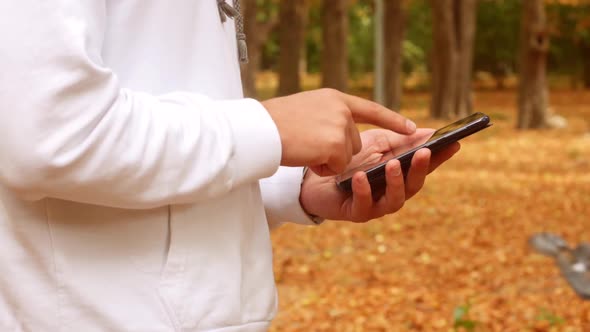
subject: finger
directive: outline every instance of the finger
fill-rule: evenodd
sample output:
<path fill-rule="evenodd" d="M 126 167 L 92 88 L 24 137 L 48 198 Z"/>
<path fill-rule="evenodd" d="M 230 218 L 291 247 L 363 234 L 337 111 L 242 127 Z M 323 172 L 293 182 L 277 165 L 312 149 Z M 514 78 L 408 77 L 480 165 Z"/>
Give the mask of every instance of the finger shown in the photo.
<path fill-rule="evenodd" d="M 352 220 L 353 221 L 361 222 L 366 221 L 370 218 L 373 205 L 373 201 L 371 193 L 371 188 L 366 175 L 364 172 L 358 172 L 354 174 L 352 181 L 352 192 L 353 192 L 350 215 Z"/>
<path fill-rule="evenodd" d="M 357 122 L 376 125 L 383 128 L 392 130 L 402 134 L 413 134 L 416 130 L 416 126 L 412 121 L 393 111 L 377 103 L 358 97 L 342 93 L 344 101 L 352 113 L 353 119 Z"/>
<path fill-rule="evenodd" d="M 424 184 L 425 178 L 428 173 L 430 161 L 431 151 L 425 148 L 417 151 L 414 155 L 412 159 L 411 166 L 408 173 L 406 184 L 406 194 L 407 200 L 413 196 L 421 189 Z"/>
<path fill-rule="evenodd" d="M 329 174 L 330 173 L 333 175 L 339 174 L 345 171 L 352 158 L 351 152 L 353 147 L 347 141 L 344 149 L 339 149 L 340 151 L 333 153 L 331 157 L 329 158 L 327 163 L 324 165 L 327 169 Z"/>
<path fill-rule="evenodd" d="M 414 134 L 408 135 L 401 135 L 392 131 L 388 130 L 382 130 L 382 136 L 377 142 L 380 147 L 384 147 L 379 151 L 392 151 L 397 154 L 400 154 L 415 148 L 427 142 L 434 132 L 432 129 L 418 128 Z"/>
<path fill-rule="evenodd" d="M 377 203 L 377 207 L 380 215 L 390 214 L 399 210 L 404 204 L 406 199 L 405 196 L 405 189 L 404 180 L 400 163 L 398 160 L 392 160 L 386 164 L 385 172 L 386 174 L 386 182 L 387 184 L 385 194 Z"/>
<path fill-rule="evenodd" d="M 352 122 L 349 127 L 349 136 L 351 140 L 352 146 L 352 155 L 356 155 L 358 153 L 362 150 L 362 143 L 359 131 L 354 122 Z"/>
<path fill-rule="evenodd" d="M 443 163 L 450 159 L 451 157 L 459 151 L 461 146 L 459 142 L 455 142 L 444 149 L 438 152 L 431 156 L 430 164 L 429 169 L 429 173 L 433 172 L 437 168 Z"/>
<path fill-rule="evenodd" d="M 344 137 L 344 142 L 336 146 L 328 153 L 330 154 L 327 161 L 323 164 L 318 166 L 313 167 L 312 169 L 317 170 L 316 174 L 323 176 L 337 175 L 345 171 L 353 157 L 352 152 L 353 149 L 351 139 L 347 133 Z"/>
<path fill-rule="evenodd" d="M 384 131 L 386 132 L 385 136 L 390 147 L 390 149 L 397 149 L 403 147 L 416 147 L 424 143 L 431 137 L 435 130 L 428 128 L 418 128 L 414 134 L 408 135 L 399 135 L 394 132 L 390 131 Z"/>
<path fill-rule="evenodd" d="M 345 139 L 346 155 L 345 157 L 346 163 L 345 169 L 349 165 L 351 160 L 352 160 L 353 155 L 357 153 L 354 152 L 354 147 L 353 138 L 349 135 L 351 134 L 347 134 Z"/>
<path fill-rule="evenodd" d="M 401 144 L 405 144 L 412 143 L 416 146 L 424 143 L 430 139 L 436 130 L 429 128 L 418 128 L 414 134 L 405 136 L 402 136 Z"/>

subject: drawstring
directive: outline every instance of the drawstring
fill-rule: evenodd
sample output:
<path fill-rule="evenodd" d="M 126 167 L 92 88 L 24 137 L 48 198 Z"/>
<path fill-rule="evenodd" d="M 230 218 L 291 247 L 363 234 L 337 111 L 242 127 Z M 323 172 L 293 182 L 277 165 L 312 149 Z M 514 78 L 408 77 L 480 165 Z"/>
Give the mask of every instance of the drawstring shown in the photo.
<path fill-rule="evenodd" d="M 244 32 L 243 18 L 240 12 L 240 0 L 233 0 L 233 7 L 228 4 L 225 0 L 217 0 L 219 14 L 222 22 L 225 23 L 228 17 L 233 18 L 235 22 L 236 28 L 236 36 L 238 48 L 238 53 L 240 62 L 244 63 L 248 63 L 248 56 L 246 40 L 246 36 Z"/>

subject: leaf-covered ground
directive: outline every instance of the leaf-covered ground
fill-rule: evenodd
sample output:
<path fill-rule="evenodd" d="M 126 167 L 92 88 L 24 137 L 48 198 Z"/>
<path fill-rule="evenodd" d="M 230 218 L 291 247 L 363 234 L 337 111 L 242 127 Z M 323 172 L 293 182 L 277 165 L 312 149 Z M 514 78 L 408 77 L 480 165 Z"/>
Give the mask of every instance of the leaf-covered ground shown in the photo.
<path fill-rule="evenodd" d="M 429 177 L 423 190 L 398 213 L 362 225 L 329 221 L 319 227 L 284 226 L 273 233 L 275 271 L 280 299 L 279 313 L 272 326 L 272 331 L 453 331 L 454 324 L 462 325 L 464 331 L 590 331 L 590 302 L 581 301 L 562 278 L 551 259 L 534 253 L 527 247 L 527 238 L 533 233 L 547 231 L 562 235 L 571 245 L 590 240 L 590 92 L 554 92 L 551 96 L 552 109 L 569 120 L 568 129 L 520 132 L 514 129 L 516 118 L 514 93 L 481 92 L 476 94 L 476 108 L 490 115 L 495 126 L 463 141 L 461 153 Z M 427 120 L 428 97 L 424 95 L 406 96 L 407 109 L 402 112 L 422 126 L 439 127 L 445 122 Z"/>

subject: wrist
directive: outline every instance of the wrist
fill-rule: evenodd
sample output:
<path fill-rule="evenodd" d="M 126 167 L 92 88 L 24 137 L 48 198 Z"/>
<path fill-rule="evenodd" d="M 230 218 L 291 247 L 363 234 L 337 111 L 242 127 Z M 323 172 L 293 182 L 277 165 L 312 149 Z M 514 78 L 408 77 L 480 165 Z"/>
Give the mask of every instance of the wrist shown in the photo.
<path fill-rule="evenodd" d="M 289 163 L 289 161 L 285 159 L 286 153 L 285 151 L 287 146 L 286 139 L 286 133 L 282 125 L 283 121 L 282 122 L 280 111 L 278 111 L 279 107 L 276 107 L 275 102 L 276 98 L 267 100 L 259 102 L 266 110 L 276 127 L 279 135 L 281 146 L 281 159 L 280 164 L 283 166 L 296 166 Z"/>
<path fill-rule="evenodd" d="M 302 209 L 308 217 L 312 220 L 314 224 L 318 225 L 324 222 L 326 218 L 323 218 L 314 214 L 310 213 L 306 207 L 303 198 L 303 191 L 304 193 L 303 187 L 306 180 L 307 179 L 311 176 L 312 172 L 309 172 L 309 168 L 304 166 L 303 171 L 303 175 L 302 179 L 300 195 L 299 199 L 300 203 Z"/>

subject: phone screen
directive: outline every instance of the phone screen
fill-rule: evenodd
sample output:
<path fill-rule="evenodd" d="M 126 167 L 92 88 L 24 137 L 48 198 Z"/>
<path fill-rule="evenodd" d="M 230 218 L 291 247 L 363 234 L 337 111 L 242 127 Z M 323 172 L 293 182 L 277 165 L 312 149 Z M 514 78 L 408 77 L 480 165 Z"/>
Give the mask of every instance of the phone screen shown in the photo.
<path fill-rule="evenodd" d="M 414 141 L 404 145 L 399 146 L 389 151 L 382 154 L 381 157 L 372 160 L 366 163 L 348 170 L 341 174 L 336 177 L 336 181 L 340 182 L 345 179 L 352 177 L 356 172 L 361 171 L 367 171 L 388 161 L 395 158 L 395 157 L 417 148 L 422 145 L 434 139 L 436 134 L 440 137 L 437 130 L 430 135 L 419 138 Z"/>
<path fill-rule="evenodd" d="M 484 113 L 475 113 L 469 116 L 448 125 L 437 130 L 430 135 L 419 138 L 408 144 L 396 148 L 384 154 L 378 159 L 346 171 L 346 172 L 336 177 L 336 182 L 341 182 L 351 178 L 356 172 L 361 171 L 367 172 L 370 180 L 374 175 L 369 173 L 374 171 L 388 161 L 395 158 L 400 158 L 415 151 L 424 145 L 432 149 L 431 146 L 437 147 L 435 141 L 453 136 L 454 133 L 464 131 L 465 133 L 453 141 L 469 135 L 474 132 L 482 129 L 489 125 L 488 123 L 489 119 Z M 476 130 L 468 133 L 466 129 L 473 124 L 480 124 Z M 407 162 L 411 161 L 411 155 L 410 158 L 402 158 Z M 402 168 L 410 166 L 402 164 Z"/>
<path fill-rule="evenodd" d="M 433 141 L 439 138 L 444 136 L 449 133 L 461 128 L 469 124 L 482 118 L 482 113 L 476 113 L 446 126 L 439 129 L 435 132 L 433 134 L 428 141 Z"/>

